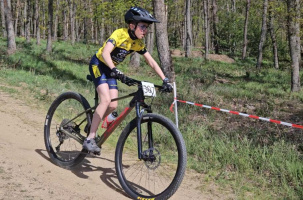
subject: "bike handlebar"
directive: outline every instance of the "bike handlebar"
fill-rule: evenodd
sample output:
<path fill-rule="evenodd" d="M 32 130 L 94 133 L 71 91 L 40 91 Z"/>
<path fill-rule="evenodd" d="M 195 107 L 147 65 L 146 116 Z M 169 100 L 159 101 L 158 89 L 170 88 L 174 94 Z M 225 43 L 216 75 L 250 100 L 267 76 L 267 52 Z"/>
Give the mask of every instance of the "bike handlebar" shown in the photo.
<path fill-rule="evenodd" d="M 124 81 L 120 80 L 117 76 L 117 79 L 121 81 L 123 83 L 129 86 L 136 85 L 134 84 L 138 85 L 142 85 L 141 84 L 142 81 L 137 80 L 124 75 L 124 79 L 125 79 Z M 158 85 L 156 85 L 154 84 L 155 87 L 160 89 L 164 88 L 162 86 Z M 112 71 L 111 76 L 115 78 L 115 75 Z"/>
<path fill-rule="evenodd" d="M 137 80 L 124 75 L 125 80 L 123 82 L 117 77 L 118 81 L 119 80 L 123 83 L 129 86 L 135 85 L 139 86 L 143 84 L 141 84 L 142 81 Z M 155 85 L 154 83 L 154 86 L 162 91 L 163 87 L 159 85 Z M 93 77 L 92 79 L 91 75 L 87 75 L 87 80 L 92 81 L 93 81 Z M 114 78 L 116 78 L 112 73 L 111 72 L 111 76 Z"/>

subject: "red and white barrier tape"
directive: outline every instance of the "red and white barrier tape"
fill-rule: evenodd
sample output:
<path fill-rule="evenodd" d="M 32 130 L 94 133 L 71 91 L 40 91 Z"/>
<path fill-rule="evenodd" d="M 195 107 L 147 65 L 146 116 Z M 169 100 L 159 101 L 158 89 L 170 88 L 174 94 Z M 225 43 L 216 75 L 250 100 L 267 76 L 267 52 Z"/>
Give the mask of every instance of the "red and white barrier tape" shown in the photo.
<path fill-rule="evenodd" d="M 175 99 L 175 101 L 171 104 L 170 109 L 173 113 L 173 110 L 172 109 L 176 101 L 183 103 L 189 104 L 192 105 L 201 107 L 215 110 L 229 113 L 242 116 L 261 120 L 269 122 L 273 122 L 274 123 L 283 125 L 287 126 L 292 127 L 303 129 L 303 126 L 301 125 L 293 124 L 276 120 L 271 119 L 267 118 L 259 117 L 254 115 L 250 115 L 248 114 L 242 113 L 235 111 L 225 110 L 227 109 L 222 109 L 215 107 L 205 105 L 191 102 L 187 101 L 186 101 Z"/>

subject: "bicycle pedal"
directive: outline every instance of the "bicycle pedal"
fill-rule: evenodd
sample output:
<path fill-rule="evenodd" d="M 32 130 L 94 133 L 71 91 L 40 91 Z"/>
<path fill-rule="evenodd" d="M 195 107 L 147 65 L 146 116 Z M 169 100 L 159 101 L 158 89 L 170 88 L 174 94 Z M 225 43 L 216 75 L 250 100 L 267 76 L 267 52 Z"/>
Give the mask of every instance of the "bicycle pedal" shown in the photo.
<path fill-rule="evenodd" d="M 90 154 L 92 156 L 100 156 L 101 154 L 101 152 L 88 152 L 88 154 Z"/>

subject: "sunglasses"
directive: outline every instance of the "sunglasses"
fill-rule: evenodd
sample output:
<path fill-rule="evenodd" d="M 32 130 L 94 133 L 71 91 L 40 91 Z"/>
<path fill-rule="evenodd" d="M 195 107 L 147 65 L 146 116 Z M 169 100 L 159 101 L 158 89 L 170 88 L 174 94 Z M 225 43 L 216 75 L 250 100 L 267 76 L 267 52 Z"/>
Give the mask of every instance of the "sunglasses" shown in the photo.
<path fill-rule="evenodd" d="M 146 31 L 149 27 L 150 26 L 142 25 L 138 25 L 140 24 L 136 25 L 139 27 L 141 31 Z"/>

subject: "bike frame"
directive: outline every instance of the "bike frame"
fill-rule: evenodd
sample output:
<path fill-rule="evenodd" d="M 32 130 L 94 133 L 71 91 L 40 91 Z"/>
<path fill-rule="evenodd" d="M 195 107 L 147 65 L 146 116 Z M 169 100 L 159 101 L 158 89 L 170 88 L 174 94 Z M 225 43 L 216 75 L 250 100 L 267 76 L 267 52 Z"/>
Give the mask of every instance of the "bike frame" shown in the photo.
<path fill-rule="evenodd" d="M 110 101 L 112 102 L 131 97 L 133 97 L 134 98 L 130 101 L 129 106 L 124 109 L 124 110 L 117 118 L 104 132 L 96 142 L 99 147 L 101 147 L 101 146 L 121 123 L 125 118 L 132 110 L 134 107 L 136 111 L 137 127 L 137 132 L 138 154 L 138 158 L 141 159 L 143 158 L 142 149 L 141 123 L 142 117 L 145 111 L 149 112 L 147 113 L 152 113 L 151 107 L 144 102 L 145 98 L 143 94 L 143 92 L 142 85 L 140 81 L 135 81 L 138 85 L 138 90 L 135 92 L 128 95 L 113 99 Z M 91 111 L 94 113 L 98 105 L 98 94 L 96 90 L 95 93 L 95 106 L 79 114 L 68 122 L 66 124 L 80 116 Z M 63 128 L 61 131 L 65 132 L 66 134 L 75 139 L 80 143 L 84 141 L 85 137 L 80 137 L 79 134 L 75 135 L 66 131 Z M 151 124 L 148 124 L 148 130 L 149 148 L 153 147 Z M 160 88 L 161 88 L 161 86 L 155 85 L 155 87 Z M 84 122 L 85 120 L 84 121 L 80 123 L 80 124 Z M 143 109 L 140 108 L 142 107 Z"/>
<path fill-rule="evenodd" d="M 117 101 L 126 98 L 134 96 L 133 97 L 129 104 L 129 107 L 126 107 L 124 110 L 110 126 L 104 132 L 101 136 L 100 140 L 97 141 L 97 145 L 100 147 L 114 131 L 117 127 L 125 118 L 132 110 L 134 107 L 136 111 L 137 127 L 137 133 L 138 153 L 138 158 L 141 159 L 143 158 L 142 153 L 142 147 L 141 120 L 144 113 L 146 110 L 149 114 L 150 113 L 152 112 L 151 107 L 146 104 L 145 104 L 144 100 L 145 98 L 143 94 L 143 89 L 142 89 L 139 84 L 138 89 L 138 91 L 134 93 L 118 98 L 112 99 L 111 102 Z M 154 144 L 152 143 L 154 142 L 150 141 L 152 138 L 151 134 L 152 132 L 151 127 L 149 124 L 148 129 L 149 144 L 149 148 L 150 148 L 154 147 L 150 145 Z M 96 91 L 96 96 L 98 95 Z M 143 109 L 140 108 L 143 107 Z"/>

